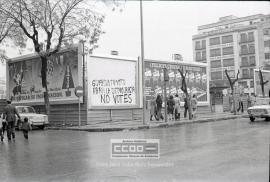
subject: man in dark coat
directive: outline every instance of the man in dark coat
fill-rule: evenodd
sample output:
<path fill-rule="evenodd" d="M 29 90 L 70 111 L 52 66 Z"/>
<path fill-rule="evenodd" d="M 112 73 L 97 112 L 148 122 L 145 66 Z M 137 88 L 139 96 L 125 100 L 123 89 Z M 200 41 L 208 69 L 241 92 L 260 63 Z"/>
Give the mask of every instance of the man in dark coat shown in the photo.
<path fill-rule="evenodd" d="M 15 113 L 18 117 L 20 121 L 20 116 L 15 106 L 11 104 L 11 101 L 9 100 L 7 100 L 7 104 L 8 104 L 4 109 L 4 117 L 2 118 L 5 118 L 7 123 L 7 136 L 8 140 L 11 140 L 11 136 L 12 134 L 12 138 L 15 139 L 15 128 L 16 118 Z"/>

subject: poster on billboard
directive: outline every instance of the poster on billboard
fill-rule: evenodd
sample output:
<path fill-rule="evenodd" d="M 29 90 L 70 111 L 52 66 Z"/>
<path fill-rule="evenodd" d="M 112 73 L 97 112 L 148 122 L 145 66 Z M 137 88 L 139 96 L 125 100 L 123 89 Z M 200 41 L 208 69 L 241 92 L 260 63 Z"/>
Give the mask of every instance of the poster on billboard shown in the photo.
<path fill-rule="evenodd" d="M 207 78 L 206 67 L 198 64 L 189 64 L 181 62 L 182 63 L 173 63 L 145 60 L 145 88 L 144 92 L 147 100 L 151 100 L 152 96 L 156 97 L 159 93 L 162 97 L 164 94 L 164 88 L 163 69 L 165 68 L 168 70 L 169 80 L 167 83 L 167 95 L 173 95 L 178 94 L 182 98 L 184 98 L 184 94 L 181 89 L 182 83 L 182 78 L 178 70 L 179 69 L 183 69 L 186 74 L 186 80 L 188 88 L 188 92 L 192 94 L 196 94 L 197 98 L 200 103 L 208 102 L 208 85 Z"/>
<path fill-rule="evenodd" d="M 109 108 L 107 109 L 119 108 L 138 107 L 138 99 L 137 68 L 137 60 L 127 60 L 98 57 L 92 56 L 88 64 L 88 88 L 89 108 L 102 108 L 100 109 Z"/>
<path fill-rule="evenodd" d="M 49 57 L 48 61 L 47 70 L 47 82 L 49 97 L 51 103 L 63 104 L 69 102 L 77 102 L 77 98 L 74 93 L 74 90 L 81 80 L 79 81 L 82 77 L 79 75 L 81 68 L 79 61 L 78 54 L 78 48 L 74 48 L 59 52 L 59 53 L 53 56 Z M 43 94 L 45 90 L 42 86 L 41 73 L 41 61 L 39 57 L 35 56 L 34 57 L 24 58 L 17 60 L 9 62 L 7 67 L 8 71 L 7 73 L 9 98 L 12 98 L 13 103 L 24 103 L 39 104 L 44 103 L 44 96 Z"/>
<path fill-rule="evenodd" d="M 257 97 L 263 97 L 262 91 L 262 87 L 260 83 L 260 74 L 259 69 L 254 69 L 254 87 L 255 93 Z M 270 80 L 270 71 L 265 70 L 261 70 L 263 79 L 264 82 Z M 265 93 L 265 97 L 269 97 L 270 95 L 270 84 L 268 81 L 265 85 L 264 83 L 264 88 L 263 88 Z"/>

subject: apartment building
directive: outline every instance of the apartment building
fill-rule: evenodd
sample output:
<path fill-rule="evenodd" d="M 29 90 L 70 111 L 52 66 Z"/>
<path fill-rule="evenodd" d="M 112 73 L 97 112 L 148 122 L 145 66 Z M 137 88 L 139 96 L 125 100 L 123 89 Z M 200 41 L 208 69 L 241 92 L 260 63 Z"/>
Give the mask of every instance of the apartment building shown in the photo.
<path fill-rule="evenodd" d="M 198 34 L 193 36 L 193 56 L 195 61 L 207 63 L 210 76 L 210 88 L 225 88 L 229 86 L 225 73 L 226 68 L 231 78 L 236 78 L 238 70 L 240 71 L 238 84 L 244 87 L 245 92 L 254 93 L 254 83 L 253 79 L 254 73 L 254 69 L 265 69 L 270 70 L 270 15 L 257 14 L 252 16 L 242 17 L 228 16 L 219 18 L 218 22 L 200 26 L 198 26 Z"/>

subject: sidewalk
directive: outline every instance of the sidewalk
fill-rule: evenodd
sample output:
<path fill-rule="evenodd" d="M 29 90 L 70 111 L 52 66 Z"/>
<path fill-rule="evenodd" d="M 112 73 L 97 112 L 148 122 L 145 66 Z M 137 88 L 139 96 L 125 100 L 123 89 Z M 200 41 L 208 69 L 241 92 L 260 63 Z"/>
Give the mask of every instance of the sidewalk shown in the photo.
<path fill-rule="evenodd" d="M 74 130 L 79 131 L 98 132 L 119 131 L 125 131 L 142 129 L 146 129 L 162 127 L 168 127 L 180 125 L 184 124 L 197 123 L 209 122 L 225 120 L 245 117 L 249 118 L 247 113 L 234 115 L 235 114 L 229 113 L 208 113 L 206 114 L 199 114 L 196 119 L 189 120 L 185 118 L 180 118 L 180 121 L 168 121 L 166 124 L 164 120 L 162 121 L 155 121 L 155 120 L 145 124 L 140 120 L 122 121 L 101 122 L 97 122 L 90 125 L 85 125 L 80 127 L 76 126 L 68 127 L 62 126 L 64 127 L 48 127 L 48 129 L 57 130 Z"/>

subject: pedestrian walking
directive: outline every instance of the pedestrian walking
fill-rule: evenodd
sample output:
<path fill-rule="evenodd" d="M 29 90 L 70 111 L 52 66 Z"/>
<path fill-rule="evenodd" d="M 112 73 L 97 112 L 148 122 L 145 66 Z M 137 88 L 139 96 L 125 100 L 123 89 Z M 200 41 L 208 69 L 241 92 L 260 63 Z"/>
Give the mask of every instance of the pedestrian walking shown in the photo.
<path fill-rule="evenodd" d="M 188 117 L 187 116 L 188 108 L 188 100 L 186 96 L 184 99 L 184 118 Z"/>
<path fill-rule="evenodd" d="M 4 134 L 6 129 L 6 124 L 7 126 L 6 120 L 2 117 L 4 117 L 3 112 L 0 116 L 0 127 L 1 129 L 0 130 L 1 140 L 2 142 L 4 138 Z"/>
<path fill-rule="evenodd" d="M 17 115 L 20 121 L 20 116 L 15 106 L 11 104 L 11 101 L 9 100 L 7 100 L 7 104 L 8 104 L 4 109 L 4 119 L 6 120 L 7 124 L 7 136 L 8 140 L 11 140 L 11 136 L 12 134 L 12 138 L 15 139 L 15 130 L 16 120 L 16 116 L 14 115 Z"/>
<path fill-rule="evenodd" d="M 157 120 L 162 119 L 163 121 L 164 118 L 161 112 L 162 108 L 162 104 L 163 102 L 161 97 L 158 93 L 156 100 L 157 112 Z"/>
<path fill-rule="evenodd" d="M 244 112 L 243 103 L 243 94 L 240 94 L 239 101 L 239 106 L 237 110 L 239 113 L 240 111 L 240 109 L 242 114 Z"/>
<path fill-rule="evenodd" d="M 152 117 L 154 116 L 157 121 L 157 107 L 156 100 L 154 96 L 152 96 L 152 98 L 150 102 L 150 121 L 153 121 Z"/>
<path fill-rule="evenodd" d="M 230 111 L 232 114 L 234 112 L 233 103 L 233 94 L 232 93 L 229 95 L 229 99 Z"/>
<path fill-rule="evenodd" d="M 176 94 L 174 99 L 175 103 L 175 112 L 174 110 L 175 114 L 175 120 L 180 120 L 180 97 L 179 99 L 178 94 Z"/>
<path fill-rule="evenodd" d="M 251 107 L 251 97 L 248 93 L 247 104 L 247 108 Z"/>
<path fill-rule="evenodd" d="M 191 100 L 192 115 L 192 118 L 196 118 L 197 108 L 197 99 L 195 94 L 194 94 Z"/>
<path fill-rule="evenodd" d="M 256 96 L 253 92 L 250 97 L 251 103 L 251 107 L 255 105 L 256 103 Z"/>
<path fill-rule="evenodd" d="M 4 137 L 3 134 L 3 125 L 2 118 L 0 118 L 0 133 L 1 141 L 3 142 Z"/>
<path fill-rule="evenodd" d="M 25 116 L 23 123 L 22 124 L 22 128 L 23 134 L 25 139 L 28 139 L 28 133 L 31 129 L 32 130 L 31 124 L 28 122 L 28 118 L 26 117 Z"/>
<path fill-rule="evenodd" d="M 173 120 L 174 118 L 173 114 L 174 116 L 175 102 L 172 95 L 170 95 L 169 100 L 167 102 L 167 111 L 169 119 L 169 120 Z"/>

